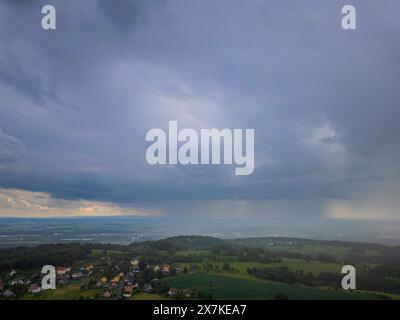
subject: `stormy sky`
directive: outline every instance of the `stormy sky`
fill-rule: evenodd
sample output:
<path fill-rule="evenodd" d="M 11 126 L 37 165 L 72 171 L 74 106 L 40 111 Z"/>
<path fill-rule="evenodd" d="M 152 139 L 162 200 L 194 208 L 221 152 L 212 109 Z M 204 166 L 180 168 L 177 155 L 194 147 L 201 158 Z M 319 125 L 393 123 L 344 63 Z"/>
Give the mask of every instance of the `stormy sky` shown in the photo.
<path fill-rule="evenodd" d="M 291 0 L 269 1 L 209 0 L 195 1 L 177 0 L 61 1 L 1 0 L 0 5 L 0 216 L 17 216 L 121 215 L 192 215 L 208 217 L 295 217 L 303 220 L 316 218 L 398 220 L 400 200 L 400 87 L 400 4 L 398 0 L 304 1 Z M 177 120 L 179 129 L 188 128 L 251 128 L 255 130 L 255 170 L 251 176 L 234 176 L 234 166 L 150 166 L 146 161 L 146 132 L 153 128 L 168 129 L 168 120 Z M 41 7 L 52 3 L 57 9 L 57 30 L 44 32 L 41 27 Z M 357 8 L 357 30 L 342 30 L 341 25 L 341 7 L 350 3 Z"/>

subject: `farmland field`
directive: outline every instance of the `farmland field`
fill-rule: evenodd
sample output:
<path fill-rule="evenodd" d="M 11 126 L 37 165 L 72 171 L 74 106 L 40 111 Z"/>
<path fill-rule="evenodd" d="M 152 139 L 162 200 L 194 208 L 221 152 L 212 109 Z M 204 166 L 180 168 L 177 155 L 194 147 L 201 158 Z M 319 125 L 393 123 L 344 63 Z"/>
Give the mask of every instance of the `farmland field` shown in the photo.
<path fill-rule="evenodd" d="M 343 243 L 335 242 L 318 242 L 306 240 L 291 241 L 290 239 L 282 240 L 278 240 L 271 238 L 249 238 L 245 239 L 235 239 L 230 241 L 236 244 L 253 247 L 261 247 L 273 251 L 284 251 L 298 253 L 315 257 L 320 254 L 330 255 L 335 257 L 342 258 L 349 254 L 351 247 L 348 243 L 342 242 Z M 363 250 L 363 254 L 370 257 L 379 255 L 379 246 L 374 246 L 371 248 L 366 248 Z"/>
<path fill-rule="evenodd" d="M 180 289 L 194 289 L 202 292 L 206 294 L 212 294 L 213 299 L 272 299 L 277 293 L 284 293 L 290 299 L 362 299 L 367 297 L 366 295 L 356 294 L 358 295 L 349 294 L 332 290 L 325 290 L 285 284 L 255 279 L 250 278 L 224 274 L 206 273 L 197 273 L 168 278 L 165 279 L 166 283 L 172 287 Z"/>
<path fill-rule="evenodd" d="M 337 273 L 341 271 L 341 265 L 335 263 L 331 263 L 315 261 L 306 261 L 298 259 L 282 259 L 282 262 L 261 263 L 259 262 L 229 262 L 230 266 L 235 269 L 242 273 L 247 273 L 247 268 L 252 268 L 256 267 L 261 268 L 278 268 L 283 266 L 288 268 L 293 271 L 302 271 L 305 273 L 311 272 L 312 274 L 317 275 L 323 272 L 333 272 Z M 222 267 L 223 263 L 215 263 L 221 267 Z"/>
<path fill-rule="evenodd" d="M 90 299 L 94 299 L 98 298 L 103 294 L 103 290 L 99 289 L 81 290 L 80 285 L 70 285 L 64 287 L 58 288 L 55 290 L 49 290 L 40 295 L 36 295 L 28 294 L 22 297 L 21 299 L 28 300 L 69 300 Z"/>

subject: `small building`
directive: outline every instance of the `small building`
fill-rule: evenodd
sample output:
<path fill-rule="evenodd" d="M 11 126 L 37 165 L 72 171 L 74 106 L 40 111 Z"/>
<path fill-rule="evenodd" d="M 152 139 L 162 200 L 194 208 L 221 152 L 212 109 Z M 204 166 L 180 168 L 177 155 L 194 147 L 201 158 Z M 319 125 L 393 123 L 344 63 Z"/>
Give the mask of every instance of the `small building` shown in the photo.
<path fill-rule="evenodd" d="M 132 283 L 131 283 L 124 285 L 123 295 L 126 297 L 130 297 L 134 292 L 134 287 Z"/>
<path fill-rule="evenodd" d="M 112 283 L 116 284 L 121 280 L 121 276 L 119 274 L 115 276 L 111 281 Z"/>
<path fill-rule="evenodd" d="M 108 278 L 105 276 L 103 276 L 100 281 L 101 281 L 102 284 L 104 284 L 108 282 Z"/>
<path fill-rule="evenodd" d="M 106 290 L 103 294 L 103 298 L 108 299 L 112 297 L 112 292 L 110 290 Z"/>
<path fill-rule="evenodd" d="M 88 271 L 92 271 L 94 268 L 93 264 L 88 264 L 90 265 L 86 266 L 86 270 Z"/>
<path fill-rule="evenodd" d="M 72 270 L 68 267 L 58 267 L 57 270 L 57 275 L 64 275 Z"/>
<path fill-rule="evenodd" d="M 16 280 L 12 280 L 10 283 L 11 286 L 22 285 L 24 284 L 24 281 L 21 279 L 14 279 Z"/>
<path fill-rule="evenodd" d="M 139 266 L 139 260 L 137 259 L 135 259 L 131 261 L 132 266 L 136 268 L 137 267 Z"/>
<path fill-rule="evenodd" d="M 175 288 L 170 288 L 168 292 L 169 297 L 170 296 L 174 296 L 178 294 L 179 294 L 180 290 L 179 292 L 179 289 Z"/>
<path fill-rule="evenodd" d="M 162 267 L 163 273 L 168 274 L 170 273 L 170 265 L 166 264 L 165 263 Z"/>
<path fill-rule="evenodd" d="M 75 272 L 71 274 L 71 278 L 75 280 L 82 278 L 83 274 L 82 272 Z"/>
<path fill-rule="evenodd" d="M 29 293 L 36 294 L 40 293 L 42 290 L 41 286 L 39 286 L 39 285 L 35 283 L 31 285 L 28 290 Z"/>
<path fill-rule="evenodd" d="M 9 274 L 10 277 L 14 276 L 18 273 L 14 270 L 12 270 Z"/>

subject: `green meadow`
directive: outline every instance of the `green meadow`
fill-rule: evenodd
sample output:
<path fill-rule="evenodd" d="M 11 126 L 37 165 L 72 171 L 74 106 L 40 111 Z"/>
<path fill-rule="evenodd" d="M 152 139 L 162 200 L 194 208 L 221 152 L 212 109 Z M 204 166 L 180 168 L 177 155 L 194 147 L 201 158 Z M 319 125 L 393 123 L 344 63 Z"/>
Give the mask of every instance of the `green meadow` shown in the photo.
<path fill-rule="evenodd" d="M 331 290 L 326 290 L 274 282 L 254 279 L 248 276 L 240 276 L 233 274 L 201 273 L 195 274 L 188 274 L 164 279 L 168 285 L 180 289 L 185 289 L 189 288 L 205 294 L 212 294 L 213 299 L 272 299 L 276 294 L 281 293 L 285 294 L 290 299 L 329 299 L 365 299 L 369 296 L 366 294 L 352 294 Z"/>
<path fill-rule="evenodd" d="M 257 262 L 228 262 L 233 269 L 237 270 L 241 273 L 247 273 L 247 268 L 278 268 L 283 266 L 287 267 L 292 271 L 302 271 L 305 273 L 309 272 L 315 275 L 317 275 L 323 272 L 327 272 L 340 273 L 341 269 L 341 265 L 334 263 L 330 263 L 311 260 L 312 261 L 308 261 L 297 259 L 284 259 L 280 262 L 263 263 Z M 215 263 L 215 264 L 222 268 L 223 262 Z"/>

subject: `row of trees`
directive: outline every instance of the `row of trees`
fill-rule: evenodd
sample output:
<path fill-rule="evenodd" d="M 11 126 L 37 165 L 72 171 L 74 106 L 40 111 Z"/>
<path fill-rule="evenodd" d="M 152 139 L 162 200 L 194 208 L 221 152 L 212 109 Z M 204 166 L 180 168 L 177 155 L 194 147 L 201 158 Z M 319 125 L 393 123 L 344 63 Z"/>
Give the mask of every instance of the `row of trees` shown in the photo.
<path fill-rule="evenodd" d="M 339 274 L 327 272 L 323 272 L 318 275 L 315 275 L 310 272 L 306 273 L 302 271 L 292 271 L 287 267 L 283 266 L 278 268 L 247 268 L 247 273 L 262 279 L 286 283 L 290 284 L 299 283 L 308 286 L 326 286 L 338 288 L 341 283 L 341 275 Z"/>

